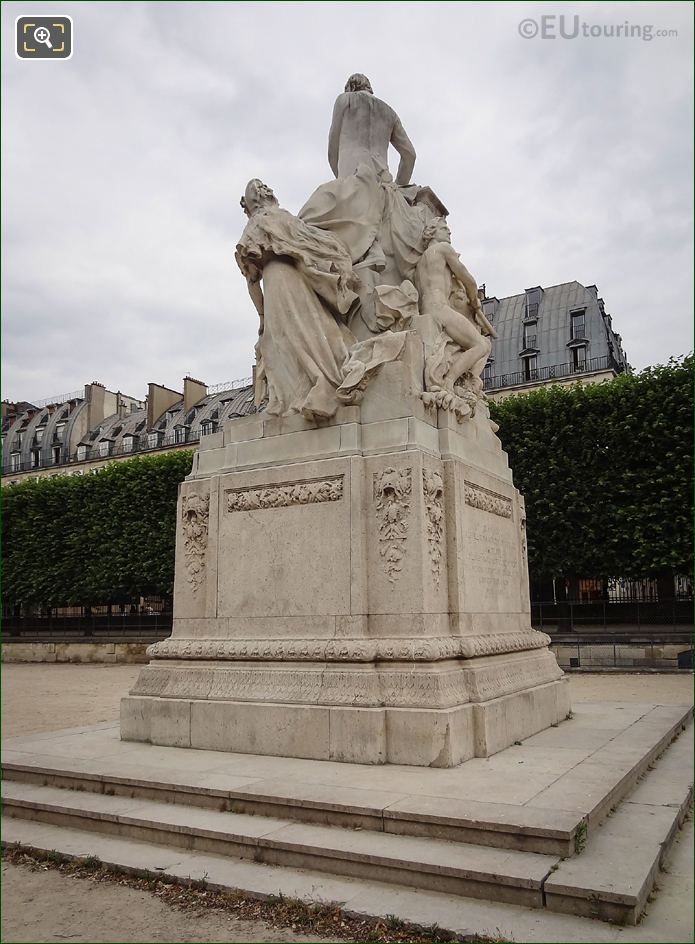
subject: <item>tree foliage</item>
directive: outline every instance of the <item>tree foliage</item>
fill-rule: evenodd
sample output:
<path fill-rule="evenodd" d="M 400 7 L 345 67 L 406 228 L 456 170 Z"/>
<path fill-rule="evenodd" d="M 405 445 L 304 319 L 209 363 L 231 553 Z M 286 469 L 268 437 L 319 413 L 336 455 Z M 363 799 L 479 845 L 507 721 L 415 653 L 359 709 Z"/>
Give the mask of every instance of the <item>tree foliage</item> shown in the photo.
<path fill-rule="evenodd" d="M 155 456 L 145 456 L 112 463 L 91 474 L 80 476 L 57 476 L 19 483 L 2 491 L 3 556 L 3 598 L 6 603 L 39 603 L 45 605 L 78 605 L 127 602 L 145 594 L 171 595 L 173 585 L 177 487 L 191 469 L 192 452 L 186 450 Z"/>
<path fill-rule="evenodd" d="M 536 576 L 635 577 L 690 573 L 692 566 L 692 355 L 631 375 L 622 375 L 609 382 L 591 385 L 549 386 L 524 396 L 514 396 L 492 405 L 492 410 L 516 483 L 526 500 L 530 571 Z"/>

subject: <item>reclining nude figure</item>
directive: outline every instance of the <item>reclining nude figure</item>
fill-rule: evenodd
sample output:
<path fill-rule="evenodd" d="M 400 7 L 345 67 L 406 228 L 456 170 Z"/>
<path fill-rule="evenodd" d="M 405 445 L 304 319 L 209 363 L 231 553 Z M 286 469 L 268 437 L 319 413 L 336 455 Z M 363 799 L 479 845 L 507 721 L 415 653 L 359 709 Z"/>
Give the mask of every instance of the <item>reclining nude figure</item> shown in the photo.
<path fill-rule="evenodd" d="M 468 410 L 461 404 L 461 411 L 465 416 L 482 394 L 483 386 L 481 376 L 491 350 L 490 338 L 498 337 L 494 329 L 483 313 L 475 280 L 460 260 L 450 241 L 450 231 L 445 219 L 440 217 L 426 225 L 423 238 L 427 246 L 416 268 L 416 284 L 419 294 L 421 316 L 434 323 L 430 326 L 438 330 L 438 337 L 429 339 L 426 361 L 426 389 L 435 393 L 444 393 L 447 403 L 437 401 L 437 405 L 450 406 L 452 397 L 464 398 L 469 404 Z M 465 386 L 454 386 L 458 382 Z"/>

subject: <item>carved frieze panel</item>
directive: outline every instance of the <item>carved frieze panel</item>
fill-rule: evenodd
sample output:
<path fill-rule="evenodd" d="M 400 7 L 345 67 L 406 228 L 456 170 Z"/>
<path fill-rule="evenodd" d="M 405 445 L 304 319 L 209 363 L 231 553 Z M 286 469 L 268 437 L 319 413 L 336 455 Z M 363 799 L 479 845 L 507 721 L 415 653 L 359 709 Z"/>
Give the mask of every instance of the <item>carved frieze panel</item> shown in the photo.
<path fill-rule="evenodd" d="M 467 505 L 505 518 L 512 518 L 512 503 L 510 499 L 505 496 L 487 489 L 481 486 L 466 483 L 464 487 L 465 489 L 465 501 Z"/>
<path fill-rule="evenodd" d="M 225 491 L 225 503 L 227 512 L 245 511 L 340 501 L 343 496 L 343 475 L 333 477 L 260 487 L 233 489 Z"/>

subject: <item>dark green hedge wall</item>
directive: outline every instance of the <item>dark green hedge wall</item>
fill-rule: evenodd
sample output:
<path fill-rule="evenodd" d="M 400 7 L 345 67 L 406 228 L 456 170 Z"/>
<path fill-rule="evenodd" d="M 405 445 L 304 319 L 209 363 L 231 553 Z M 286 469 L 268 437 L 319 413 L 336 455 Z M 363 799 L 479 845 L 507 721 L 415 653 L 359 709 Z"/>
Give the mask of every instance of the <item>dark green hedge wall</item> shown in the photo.
<path fill-rule="evenodd" d="M 178 486 L 191 469 L 192 451 L 186 450 L 157 456 L 145 456 L 112 463 L 94 474 L 40 478 L 3 489 L 2 500 L 3 549 L 3 598 L 5 603 L 38 603 L 46 605 L 73 605 L 128 602 L 142 595 L 172 593 L 176 518 L 175 509 Z"/>
<path fill-rule="evenodd" d="M 526 498 L 530 572 L 535 576 L 635 577 L 690 573 L 692 569 L 692 390 L 693 360 L 691 356 L 632 375 L 622 375 L 606 384 L 545 387 L 526 396 L 512 397 L 490 406 L 518 486 Z"/>
<path fill-rule="evenodd" d="M 692 568 L 692 357 L 599 385 L 546 388 L 491 405 L 516 481 L 526 499 L 530 569 L 533 576 L 642 576 L 689 573 Z M 69 605 L 128 602 L 141 595 L 172 593 L 177 487 L 191 468 L 190 450 L 113 463 L 92 475 L 43 478 L 2 489 L 4 602 Z"/>

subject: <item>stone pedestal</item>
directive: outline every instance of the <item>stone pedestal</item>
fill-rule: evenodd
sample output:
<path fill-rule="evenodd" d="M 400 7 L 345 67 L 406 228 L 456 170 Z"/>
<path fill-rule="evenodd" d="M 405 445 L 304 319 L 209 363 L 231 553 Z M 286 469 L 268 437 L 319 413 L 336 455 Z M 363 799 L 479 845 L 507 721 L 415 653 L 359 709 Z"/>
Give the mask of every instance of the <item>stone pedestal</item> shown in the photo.
<path fill-rule="evenodd" d="M 410 331 L 402 360 L 384 366 L 370 384 L 359 407 L 344 407 L 324 426 L 296 417 L 279 419 L 259 414 L 230 421 L 223 431 L 204 438 L 179 497 L 173 634 L 148 650 L 152 658 L 121 705 L 121 738 L 167 745 L 367 763 L 453 766 L 473 756 L 486 756 L 565 718 L 569 710 L 567 685 L 544 636 L 530 627 L 524 507 L 484 404 L 464 423 L 443 410 L 427 410 L 422 401 L 422 340 Z"/>

